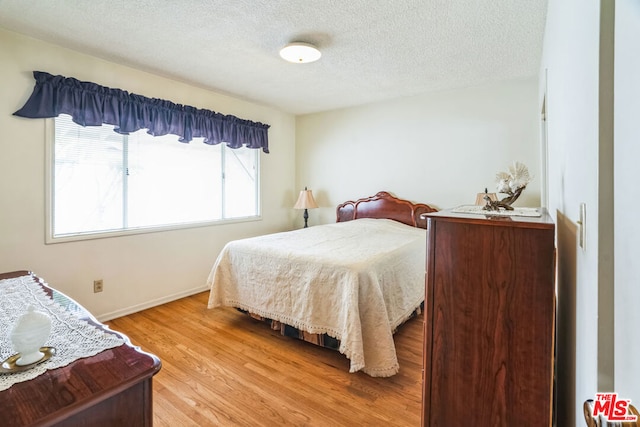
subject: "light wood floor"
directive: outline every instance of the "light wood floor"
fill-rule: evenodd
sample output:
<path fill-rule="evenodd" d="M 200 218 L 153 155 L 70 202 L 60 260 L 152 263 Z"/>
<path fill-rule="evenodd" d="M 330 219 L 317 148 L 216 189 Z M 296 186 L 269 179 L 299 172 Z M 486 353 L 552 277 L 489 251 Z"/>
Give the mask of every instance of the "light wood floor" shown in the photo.
<path fill-rule="evenodd" d="M 208 294 L 206 292 L 107 322 L 112 329 L 125 333 L 135 345 L 158 356 L 162 362 L 162 369 L 153 379 L 154 426 L 419 426 L 421 405 L 422 335 L 422 316 L 409 320 L 394 336 L 401 371 L 391 378 L 374 378 L 362 373 L 350 374 L 348 360 L 338 352 L 279 335 L 268 327 L 230 308 L 206 309 Z"/>

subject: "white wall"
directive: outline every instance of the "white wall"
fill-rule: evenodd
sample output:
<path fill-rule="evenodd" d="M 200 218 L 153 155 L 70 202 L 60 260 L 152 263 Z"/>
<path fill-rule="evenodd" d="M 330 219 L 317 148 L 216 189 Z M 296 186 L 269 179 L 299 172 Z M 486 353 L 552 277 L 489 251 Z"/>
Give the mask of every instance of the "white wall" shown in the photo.
<path fill-rule="evenodd" d="M 335 222 L 335 206 L 344 201 L 372 195 L 381 190 L 389 191 L 402 198 L 430 204 L 439 209 L 474 203 L 478 192 L 495 190 L 495 173 L 506 170 L 516 160 L 524 162 L 535 177 L 516 204 L 522 206 L 540 206 L 539 115 L 537 102 L 537 79 L 505 82 L 463 89 L 444 91 L 351 108 L 301 116 L 296 119 L 297 157 L 296 180 L 299 190 L 307 186 L 313 190 L 320 208 L 310 211 L 310 224 Z"/>
<path fill-rule="evenodd" d="M 549 149 L 549 202 L 552 213 L 556 215 L 558 231 L 558 317 L 557 352 L 558 426 L 584 425 L 582 403 L 600 391 L 612 391 L 614 366 L 613 235 L 613 119 L 613 1 L 551 0 L 548 8 L 542 67 L 542 72 L 546 74 L 547 138 Z M 577 243 L 580 228 L 578 223 L 581 202 L 586 204 L 586 247 L 581 249 Z M 542 85 L 540 100 L 544 98 L 544 85 Z"/>
<path fill-rule="evenodd" d="M 640 338 L 640 261 L 640 250 L 638 244 L 640 240 L 640 223 L 637 213 L 639 209 L 637 172 L 640 155 L 640 78 L 640 3 L 634 0 L 617 0 L 616 4 L 615 19 L 615 143 L 614 150 L 615 172 L 615 298 L 615 389 L 621 396 L 632 399 L 636 407 L 640 407 Z"/>
<path fill-rule="evenodd" d="M 2 98 L 0 105 L 0 271 L 32 270 L 55 287 L 73 297 L 99 318 L 103 320 L 205 289 L 206 278 L 219 251 L 227 241 L 246 236 L 290 229 L 296 213 L 290 209 L 295 200 L 295 120 L 292 115 L 109 62 L 9 32 L 0 30 L 0 77 Z M 269 124 L 270 154 L 261 154 L 262 220 L 258 221 L 48 245 L 44 245 L 45 231 L 45 121 L 41 119 L 23 119 L 11 115 L 28 99 L 33 87 L 32 70 L 40 70 L 123 89 L 150 97 L 161 98 Z M 95 295 L 92 290 L 93 279 L 104 279 L 104 292 Z"/>

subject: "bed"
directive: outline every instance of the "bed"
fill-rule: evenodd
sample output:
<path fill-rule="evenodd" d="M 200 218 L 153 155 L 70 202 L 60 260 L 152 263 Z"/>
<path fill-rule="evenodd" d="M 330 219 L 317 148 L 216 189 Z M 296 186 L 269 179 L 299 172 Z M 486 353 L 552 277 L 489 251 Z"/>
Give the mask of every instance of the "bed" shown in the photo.
<path fill-rule="evenodd" d="M 232 241 L 225 246 L 217 258 L 208 278 L 210 289 L 208 308 L 231 306 L 270 323 L 285 334 L 339 350 L 350 360 L 350 372 L 360 371 L 375 377 L 386 377 L 397 374 L 399 367 L 392 335 L 399 326 L 417 313 L 424 301 L 424 276 L 426 237 L 426 221 L 419 216 L 436 210 L 430 206 L 397 198 L 388 192 L 380 192 L 373 196 L 343 203 L 336 208 L 336 223 Z"/>

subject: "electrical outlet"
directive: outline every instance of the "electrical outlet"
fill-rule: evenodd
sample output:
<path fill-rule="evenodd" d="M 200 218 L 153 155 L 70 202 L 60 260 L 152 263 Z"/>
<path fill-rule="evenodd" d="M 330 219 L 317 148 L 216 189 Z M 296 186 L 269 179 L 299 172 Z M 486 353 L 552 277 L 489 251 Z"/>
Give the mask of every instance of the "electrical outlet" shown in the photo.
<path fill-rule="evenodd" d="M 93 285 L 94 289 L 94 293 L 98 293 L 103 291 L 103 280 L 101 279 L 97 279 L 99 280 L 94 280 Z"/>

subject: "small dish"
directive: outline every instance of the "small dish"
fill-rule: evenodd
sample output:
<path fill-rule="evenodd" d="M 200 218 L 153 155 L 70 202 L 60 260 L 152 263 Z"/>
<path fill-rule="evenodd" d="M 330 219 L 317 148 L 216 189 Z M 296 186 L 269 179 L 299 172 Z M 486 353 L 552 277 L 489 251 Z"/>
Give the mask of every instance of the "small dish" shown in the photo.
<path fill-rule="evenodd" d="M 39 351 L 43 353 L 43 356 L 38 360 L 32 363 L 25 365 L 19 365 L 16 363 L 21 356 L 21 354 L 19 353 L 13 355 L 4 360 L 0 366 L 0 373 L 14 373 L 24 371 L 30 369 L 39 364 L 49 359 L 54 355 L 56 351 L 54 347 L 41 347 Z"/>

